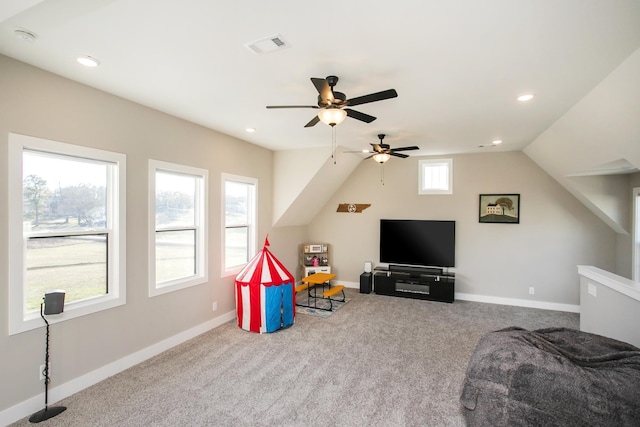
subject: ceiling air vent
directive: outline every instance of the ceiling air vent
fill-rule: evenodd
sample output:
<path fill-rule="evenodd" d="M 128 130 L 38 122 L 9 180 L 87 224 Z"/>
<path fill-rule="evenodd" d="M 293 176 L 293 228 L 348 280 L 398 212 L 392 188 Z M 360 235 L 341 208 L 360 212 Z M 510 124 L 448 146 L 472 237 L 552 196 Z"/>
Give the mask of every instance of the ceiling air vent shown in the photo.
<path fill-rule="evenodd" d="M 276 35 L 268 37 L 244 44 L 244 46 L 256 54 L 261 54 L 280 50 L 288 48 L 289 46 L 283 39 L 280 35 Z"/>

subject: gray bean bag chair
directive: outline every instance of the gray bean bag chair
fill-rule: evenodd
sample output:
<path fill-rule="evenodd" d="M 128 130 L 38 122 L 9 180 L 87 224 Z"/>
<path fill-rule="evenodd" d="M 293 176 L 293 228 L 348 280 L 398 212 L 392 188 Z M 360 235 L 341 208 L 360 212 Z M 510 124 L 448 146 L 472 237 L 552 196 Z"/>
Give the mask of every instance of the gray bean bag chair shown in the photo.
<path fill-rule="evenodd" d="M 509 328 L 486 334 L 479 342 L 470 359 L 460 400 L 465 418 L 468 426 L 640 426 L 640 349 L 626 343 L 597 335 L 566 328 L 552 328 L 529 331 L 519 328 Z"/>

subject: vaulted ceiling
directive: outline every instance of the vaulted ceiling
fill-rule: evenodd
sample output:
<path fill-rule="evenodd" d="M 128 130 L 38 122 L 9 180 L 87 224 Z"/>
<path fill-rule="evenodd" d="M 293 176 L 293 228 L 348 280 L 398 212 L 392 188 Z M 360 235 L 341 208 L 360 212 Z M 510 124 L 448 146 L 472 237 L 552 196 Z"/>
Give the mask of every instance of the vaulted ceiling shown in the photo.
<path fill-rule="evenodd" d="M 267 105 L 316 105 L 318 93 L 309 78 L 333 75 L 340 77 L 335 89 L 351 98 L 393 88 L 399 97 L 353 107 L 359 111 L 378 118 L 369 124 L 350 118 L 335 128 L 336 143 L 352 150 L 368 149 L 380 133 L 388 134 L 385 141 L 394 146 L 419 145 L 419 155 L 448 154 L 494 150 L 521 150 L 551 125 L 640 46 L 640 1 L 612 0 L 470 0 L 374 1 L 216 0 L 3 0 L 0 4 L 0 53 L 139 103 L 274 150 L 332 147 L 332 129 L 321 123 L 309 128 L 303 127 L 319 110 L 308 108 L 266 110 Z M 88 69 L 75 61 L 80 55 L 99 59 L 100 66 Z M 527 103 L 515 99 L 526 92 L 536 96 Z M 492 140 L 503 140 L 501 146 L 491 147 Z"/>

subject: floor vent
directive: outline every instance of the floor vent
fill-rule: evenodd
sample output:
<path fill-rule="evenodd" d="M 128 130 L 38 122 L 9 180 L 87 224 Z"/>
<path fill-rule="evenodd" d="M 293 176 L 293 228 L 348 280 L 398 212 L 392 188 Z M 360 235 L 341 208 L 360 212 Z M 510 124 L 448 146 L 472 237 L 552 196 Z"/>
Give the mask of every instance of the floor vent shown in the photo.
<path fill-rule="evenodd" d="M 283 39 L 280 35 L 275 35 L 247 43 L 243 45 L 256 54 L 261 54 L 280 50 L 288 48 L 289 46 Z"/>

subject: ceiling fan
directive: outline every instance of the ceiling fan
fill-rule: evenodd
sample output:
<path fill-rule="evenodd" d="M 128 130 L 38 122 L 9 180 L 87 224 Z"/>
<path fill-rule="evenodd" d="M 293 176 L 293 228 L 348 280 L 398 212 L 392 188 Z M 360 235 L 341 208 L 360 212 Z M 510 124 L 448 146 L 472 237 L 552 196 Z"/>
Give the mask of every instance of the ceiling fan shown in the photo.
<path fill-rule="evenodd" d="M 390 89 L 350 99 L 342 92 L 338 92 L 333 90 L 338 81 L 338 77 L 334 76 L 329 76 L 324 79 L 320 78 L 310 78 L 319 94 L 317 105 L 296 105 L 274 106 L 267 106 L 268 109 L 285 108 L 312 108 L 321 110 L 318 114 L 305 125 L 305 127 L 311 127 L 315 125 L 320 121 L 332 127 L 342 122 L 347 116 L 367 123 L 374 121 L 376 117 L 354 110 L 348 107 L 374 102 L 397 97 L 398 95 L 395 89 Z"/>
<path fill-rule="evenodd" d="M 404 151 L 417 150 L 420 148 L 417 146 L 411 146 L 395 148 L 391 148 L 389 144 L 383 143 L 383 140 L 386 134 L 379 134 L 378 137 L 381 141 L 377 144 L 371 143 L 372 147 L 372 150 L 362 151 L 368 153 L 372 154 L 364 159 L 373 158 L 376 162 L 380 163 L 384 163 L 392 156 L 401 158 L 405 158 L 410 157 L 406 154 L 398 153 L 400 151 Z"/>

